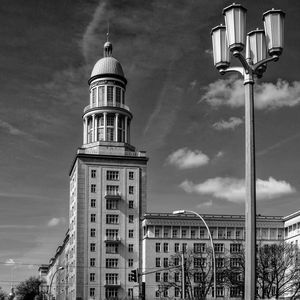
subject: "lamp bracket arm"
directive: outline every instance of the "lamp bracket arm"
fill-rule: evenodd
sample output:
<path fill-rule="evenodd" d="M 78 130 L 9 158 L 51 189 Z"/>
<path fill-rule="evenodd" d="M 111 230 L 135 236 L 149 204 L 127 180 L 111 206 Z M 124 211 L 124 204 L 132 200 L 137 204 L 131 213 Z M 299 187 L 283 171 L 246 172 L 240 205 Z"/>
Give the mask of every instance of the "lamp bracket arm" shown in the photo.
<path fill-rule="evenodd" d="M 237 58 L 241 63 L 246 74 L 250 73 L 251 71 L 252 73 L 252 67 L 247 61 L 245 57 L 238 51 L 234 51 L 233 54 L 233 56 Z"/>
<path fill-rule="evenodd" d="M 263 60 L 258 62 L 254 65 L 253 65 L 252 69 L 253 68 L 254 73 L 256 73 L 257 69 L 261 66 L 268 63 L 269 62 L 274 61 L 274 62 L 278 60 L 279 58 L 279 56 L 278 55 L 274 55 L 274 56 L 264 59 Z"/>
<path fill-rule="evenodd" d="M 245 73 L 245 72 L 244 68 L 240 67 L 229 67 L 231 68 L 224 69 L 220 69 L 219 71 L 221 75 L 224 75 L 226 73 L 238 73 L 242 75 L 243 77 Z"/>

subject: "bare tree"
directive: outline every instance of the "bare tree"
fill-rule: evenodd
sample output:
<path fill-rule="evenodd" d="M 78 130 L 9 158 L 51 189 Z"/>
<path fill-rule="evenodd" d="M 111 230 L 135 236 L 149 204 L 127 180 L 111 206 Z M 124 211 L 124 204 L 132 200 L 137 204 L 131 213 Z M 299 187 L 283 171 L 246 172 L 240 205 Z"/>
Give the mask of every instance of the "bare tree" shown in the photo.
<path fill-rule="evenodd" d="M 276 298 L 277 299 L 283 296 L 288 296 L 291 300 L 296 299 L 300 299 L 300 262 L 298 258 L 298 249 L 293 244 L 281 242 L 283 243 L 261 245 L 260 243 L 257 247 L 257 298 L 264 299 Z M 224 271 L 225 283 L 230 290 L 230 296 L 240 296 L 242 300 L 244 297 L 244 285 L 245 263 L 245 254 L 242 246 L 239 250 L 234 252 L 228 251 L 226 258 Z M 231 293 L 235 291 L 235 295 Z"/>
<path fill-rule="evenodd" d="M 172 288 L 176 289 L 178 293 L 180 293 L 182 298 L 184 298 L 191 300 L 204 300 L 209 292 L 213 284 L 213 279 L 212 258 L 211 260 L 212 253 L 211 249 L 204 244 L 201 245 L 196 251 L 188 250 L 183 253 L 181 252 L 172 256 L 169 262 L 169 268 L 166 268 L 165 274 L 159 284 L 159 289 L 161 297 L 164 298 L 171 299 L 171 297 L 166 296 L 166 291 Z M 185 281 L 185 295 L 182 295 L 182 282 Z M 184 281 L 183 278 L 182 271 L 184 268 Z"/>

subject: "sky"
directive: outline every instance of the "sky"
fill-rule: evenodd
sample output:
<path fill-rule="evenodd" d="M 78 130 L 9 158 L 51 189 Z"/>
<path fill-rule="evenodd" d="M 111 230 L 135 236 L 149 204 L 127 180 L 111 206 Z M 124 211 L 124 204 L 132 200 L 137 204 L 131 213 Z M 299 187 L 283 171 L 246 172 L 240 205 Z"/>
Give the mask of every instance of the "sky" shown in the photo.
<path fill-rule="evenodd" d="M 65 236 L 68 221 L 69 171 L 77 149 L 82 143 L 82 113 L 89 100 L 88 81 L 93 66 L 102 56 L 108 21 L 110 25 L 110 39 L 113 44 L 113 56 L 121 62 L 128 82 L 126 96 L 126 102 L 134 116 L 131 126 L 131 143 L 139 150 L 146 150 L 149 158 L 147 200 L 148 212 L 169 212 L 179 209 L 190 209 L 202 214 L 244 214 L 244 96 L 242 79 L 238 76 L 227 75 L 221 76 L 213 66 L 210 30 L 224 21 L 222 11 L 232 1 L 208 0 L 53 0 L 49 1 L 27 0 L 1 0 L 0 5 L 0 192 L 0 286 L 8 290 L 12 282 L 16 284 L 32 275 L 36 277 L 39 264 L 48 263 Z M 263 27 L 261 14 L 272 8 L 281 8 L 286 14 L 284 51 L 278 62 L 269 64 L 266 73 L 255 83 L 255 115 L 257 190 L 257 214 L 285 216 L 299 209 L 300 183 L 299 179 L 300 163 L 300 78 L 299 74 L 300 56 L 300 2 L 296 0 L 282 1 L 274 0 L 238 2 L 247 8 L 247 31 Z M 238 61 L 232 57 L 231 66 L 238 65 Z"/>

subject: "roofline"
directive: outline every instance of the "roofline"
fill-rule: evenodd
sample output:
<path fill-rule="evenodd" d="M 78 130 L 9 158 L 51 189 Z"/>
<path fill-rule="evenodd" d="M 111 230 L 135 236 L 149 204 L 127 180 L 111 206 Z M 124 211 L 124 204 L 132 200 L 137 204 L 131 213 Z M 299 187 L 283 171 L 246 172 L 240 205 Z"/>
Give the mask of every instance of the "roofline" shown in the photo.
<path fill-rule="evenodd" d="M 293 217 L 300 216 L 300 210 L 299 210 L 295 212 L 293 212 L 293 213 L 283 217 L 283 220 L 286 221 L 292 219 Z"/>
<path fill-rule="evenodd" d="M 149 159 L 149 158 L 145 156 L 135 156 L 117 155 L 112 155 L 94 154 L 89 154 L 77 153 L 72 162 L 69 172 L 69 176 L 70 176 L 74 168 L 74 166 L 77 160 L 77 158 L 95 158 L 100 157 L 104 158 L 123 159 L 131 160 L 148 161 Z"/>
<path fill-rule="evenodd" d="M 127 79 L 123 76 L 117 74 L 109 73 L 103 73 L 105 74 L 100 74 L 93 76 L 88 80 L 88 84 L 90 85 L 92 81 L 96 80 L 94 79 L 109 77 L 115 78 L 119 79 L 123 81 L 126 86 L 127 82 Z"/>

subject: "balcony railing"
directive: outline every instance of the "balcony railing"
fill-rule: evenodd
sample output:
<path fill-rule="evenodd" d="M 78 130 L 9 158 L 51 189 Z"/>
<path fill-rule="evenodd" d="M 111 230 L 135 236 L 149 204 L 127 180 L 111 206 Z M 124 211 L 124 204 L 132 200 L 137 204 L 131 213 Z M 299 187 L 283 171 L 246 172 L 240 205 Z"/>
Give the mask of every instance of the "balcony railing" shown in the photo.
<path fill-rule="evenodd" d="M 120 237 L 116 236 L 106 236 L 105 238 L 105 242 L 114 243 L 120 243 L 121 241 Z"/>
<path fill-rule="evenodd" d="M 122 108 L 128 111 L 130 111 L 129 107 L 127 105 L 119 103 L 108 102 L 105 106 L 105 103 L 103 102 L 101 102 L 97 105 L 96 103 L 92 105 L 89 105 L 84 108 L 84 113 L 89 110 L 94 108 L 111 107 L 115 107 Z"/>
<path fill-rule="evenodd" d="M 119 287 L 121 285 L 120 280 L 106 280 L 105 282 L 105 286 L 108 287 Z"/>

